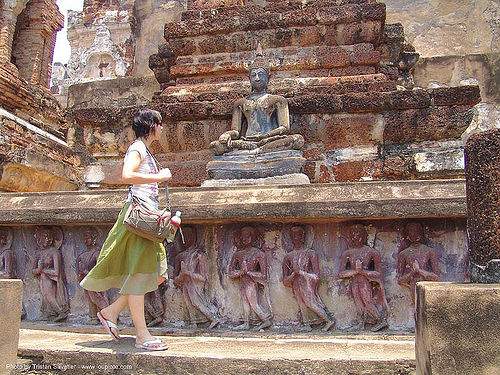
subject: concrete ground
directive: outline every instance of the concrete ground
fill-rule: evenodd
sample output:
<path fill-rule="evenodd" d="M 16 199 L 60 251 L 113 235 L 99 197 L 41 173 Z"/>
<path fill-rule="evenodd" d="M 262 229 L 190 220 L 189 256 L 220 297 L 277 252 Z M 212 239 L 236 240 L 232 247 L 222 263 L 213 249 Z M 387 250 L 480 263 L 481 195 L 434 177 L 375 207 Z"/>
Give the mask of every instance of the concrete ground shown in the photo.
<path fill-rule="evenodd" d="M 252 374 L 320 375 L 324 374 L 345 375 L 413 375 L 415 371 L 414 341 L 412 336 L 396 335 L 385 335 L 297 334 L 292 335 L 277 333 L 251 333 L 217 332 L 217 336 L 205 334 L 191 335 L 171 334 L 161 337 L 170 346 L 166 352 L 150 352 L 134 348 L 134 337 L 124 332 L 120 341 L 114 341 L 105 333 L 83 333 L 90 330 L 76 327 L 61 329 L 57 327 L 25 325 L 21 329 L 18 355 L 20 360 L 15 366 L 13 374 L 187 374 L 219 374 L 223 375 Z M 164 332 L 156 331 L 157 337 Z M 95 331 L 103 332 L 96 327 Z"/>

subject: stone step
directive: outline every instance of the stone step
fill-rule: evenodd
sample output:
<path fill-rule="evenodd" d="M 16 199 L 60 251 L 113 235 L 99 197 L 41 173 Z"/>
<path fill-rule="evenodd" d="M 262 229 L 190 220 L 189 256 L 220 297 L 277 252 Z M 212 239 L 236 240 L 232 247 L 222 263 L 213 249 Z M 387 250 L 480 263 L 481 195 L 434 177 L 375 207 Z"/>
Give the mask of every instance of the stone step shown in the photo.
<path fill-rule="evenodd" d="M 348 375 L 413 375 L 415 371 L 415 361 L 413 337 L 372 335 L 362 336 L 323 335 L 301 336 L 247 334 L 227 336 L 192 336 L 172 335 L 161 338 L 169 345 L 169 350 L 160 352 L 149 352 L 134 348 L 134 336 L 124 335 L 120 341 L 112 341 L 108 335 L 29 329 L 21 329 L 18 354 L 22 360 L 31 359 L 31 370 L 44 370 L 50 373 L 55 370 L 65 370 L 64 374 L 109 374 L 204 374 L 233 375 L 238 373 L 245 374 L 309 374 L 320 375 L 325 374 Z"/>

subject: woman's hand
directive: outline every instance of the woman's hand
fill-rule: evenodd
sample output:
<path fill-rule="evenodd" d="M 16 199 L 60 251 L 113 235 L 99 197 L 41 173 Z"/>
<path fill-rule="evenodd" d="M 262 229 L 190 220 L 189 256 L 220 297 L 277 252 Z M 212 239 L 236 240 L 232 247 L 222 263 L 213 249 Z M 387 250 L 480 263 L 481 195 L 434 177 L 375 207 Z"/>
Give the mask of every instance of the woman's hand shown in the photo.
<path fill-rule="evenodd" d="M 162 168 L 157 174 L 157 176 L 159 180 L 159 182 L 163 181 L 167 181 L 171 179 L 172 177 L 172 175 L 169 169 L 170 168 Z"/>

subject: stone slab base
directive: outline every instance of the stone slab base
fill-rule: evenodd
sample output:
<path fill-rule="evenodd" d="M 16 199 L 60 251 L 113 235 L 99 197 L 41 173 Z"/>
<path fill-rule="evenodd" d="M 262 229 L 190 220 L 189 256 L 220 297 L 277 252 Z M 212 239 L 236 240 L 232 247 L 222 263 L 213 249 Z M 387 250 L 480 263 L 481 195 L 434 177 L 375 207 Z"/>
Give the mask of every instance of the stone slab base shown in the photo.
<path fill-rule="evenodd" d="M 345 375 L 413 375 L 415 370 L 414 349 L 413 340 L 408 338 L 388 339 L 383 336 L 360 336 L 356 338 L 347 338 L 342 336 L 292 337 L 287 336 L 273 337 L 255 335 L 251 337 L 243 335 L 237 337 L 197 336 L 192 337 L 180 336 L 167 336 L 162 338 L 169 346 L 169 350 L 161 352 L 151 352 L 135 349 L 133 336 L 126 336 L 118 341 L 112 341 L 108 335 L 98 334 L 85 334 L 21 329 L 19 357 L 32 359 L 39 367 L 48 366 L 65 369 L 64 374 L 197 374 L 203 375 L 266 374 L 285 374 L 292 375 L 307 374 L 324 375 L 328 374 Z"/>
<path fill-rule="evenodd" d="M 207 180 L 202 183 L 202 187 L 222 187 L 245 186 L 257 186 L 280 185 L 298 185 L 311 184 L 308 176 L 304 174 L 300 173 L 294 173 L 280 176 L 268 177 L 264 178 L 242 179 L 215 179 Z"/>
<path fill-rule="evenodd" d="M 17 354 L 22 305 L 22 301 L 23 285 L 22 280 L 16 279 L 0 279 L 0 325 L 2 328 L 2 333 L 0 336 L 0 374 L 9 374 L 10 370 L 9 366 L 15 363 Z"/>
<path fill-rule="evenodd" d="M 233 151 L 220 156 L 214 156 L 214 159 L 207 164 L 207 174 L 212 179 L 254 179 L 265 178 L 283 175 L 300 173 L 306 161 L 301 151 L 295 150 L 287 150 L 272 152 L 261 154 L 257 150 L 243 150 Z"/>
<path fill-rule="evenodd" d="M 417 375 L 455 375 L 459 374 L 476 375 L 491 375 L 500 374 L 500 284 L 458 284 L 446 282 L 422 282 L 417 284 L 417 309 L 416 342 Z"/>

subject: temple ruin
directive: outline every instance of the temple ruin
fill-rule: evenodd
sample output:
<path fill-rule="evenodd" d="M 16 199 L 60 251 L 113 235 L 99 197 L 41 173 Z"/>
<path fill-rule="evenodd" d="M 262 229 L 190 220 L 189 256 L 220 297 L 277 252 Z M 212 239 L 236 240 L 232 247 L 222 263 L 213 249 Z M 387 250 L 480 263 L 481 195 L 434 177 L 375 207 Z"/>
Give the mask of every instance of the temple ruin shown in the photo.
<path fill-rule="evenodd" d="M 90 303 L 78 284 L 81 254 L 99 249 L 127 194 L 119 176 L 123 154 L 132 138 L 130 124 L 135 110 L 146 105 L 161 112 L 164 119 L 164 136 L 153 150 L 173 174 L 171 197 L 173 208 L 183 211 L 183 221 L 197 234 L 187 250 L 179 240 L 168 248 L 171 277 L 161 289 L 149 307 L 151 320 L 164 327 L 188 330 L 190 322 L 205 330 L 230 329 L 241 326 L 243 282 L 237 274 L 242 231 L 252 238 L 255 265 L 265 278 L 259 287 L 261 310 L 250 311 L 249 326 L 289 332 L 312 329 L 367 331 L 374 328 L 407 333 L 414 329 L 414 293 L 416 281 L 431 280 L 462 282 L 469 279 L 468 266 L 463 148 L 465 137 L 485 126 L 478 118 L 478 106 L 484 118 L 494 118 L 498 99 L 489 81 L 468 80 L 433 85 L 430 66 L 440 64 L 429 57 L 419 66 L 418 36 L 410 43 L 401 24 L 388 23 L 388 4 L 399 5 L 397 1 L 348 0 L 284 1 L 107 1 L 85 0 L 83 12 L 69 12 L 68 36 L 73 50 L 67 66 L 58 64 L 58 83 L 49 88 L 55 35 L 64 22 L 53 0 L 1 1 L 0 68 L 0 226 L 6 229 L 2 250 L 14 252 L 13 260 L 0 262 L 0 272 L 15 264 L 15 276 L 24 280 L 24 311 L 26 320 L 55 320 L 62 324 L 94 324 L 97 302 Z M 230 128 L 234 102 L 249 94 L 248 69 L 259 44 L 271 70 L 268 92 L 286 98 L 290 114 L 290 133 L 304 137 L 302 173 L 310 180 L 310 185 L 252 185 L 209 187 L 201 185 L 210 178 L 207 166 L 215 157 L 208 146 Z M 42 298 L 35 265 L 47 250 L 59 255 L 61 265 L 57 281 L 60 311 Z M 175 283 L 176 259 L 179 255 L 203 264 L 204 285 L 187 287 Z M 304 268 L 318 280 L 314 291 L 286 281 L 302 258 L 312 265 Z M 189 301 L 184 290 L 203 290 L 206 310 Z M 373 301 L 362 303 L 359 292 L 370 289 Z M 305 237 L 300 241 L 292 237 L 298 226 Z M 44 242 L 38 238 L 43 231 L 51 239 Z M 391 11 L 391 23 L 401 13 Z M 116 295 L 110 291 L 103 299 L 113 299 Z M 85 242 L 91 231 L 95 241 Z"/>

